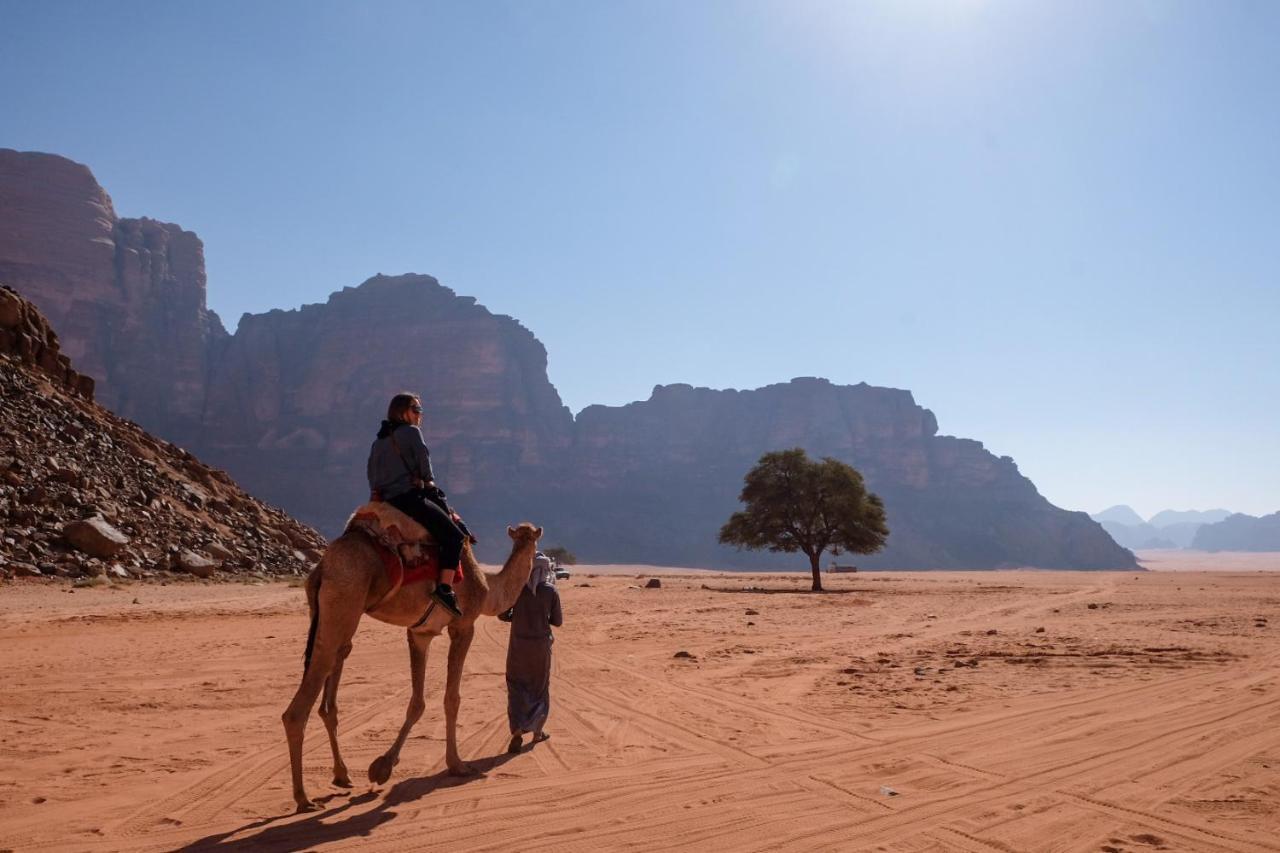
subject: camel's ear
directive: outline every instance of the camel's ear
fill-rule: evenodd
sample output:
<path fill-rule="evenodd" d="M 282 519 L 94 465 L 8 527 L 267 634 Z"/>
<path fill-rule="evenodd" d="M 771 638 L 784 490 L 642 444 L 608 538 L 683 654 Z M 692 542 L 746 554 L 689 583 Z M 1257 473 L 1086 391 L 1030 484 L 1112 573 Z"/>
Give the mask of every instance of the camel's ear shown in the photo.
<path fill-rule="evenodd" d="M 535 540 L 540 539 L 543 534 L 543 527 L 536 527 L 534 536 Z"/>
<path fill-rule="evenodd" d="M 508 526 L 507 531 L 510 538 L 516 539 L 516 531 L 512 527 Z"/>

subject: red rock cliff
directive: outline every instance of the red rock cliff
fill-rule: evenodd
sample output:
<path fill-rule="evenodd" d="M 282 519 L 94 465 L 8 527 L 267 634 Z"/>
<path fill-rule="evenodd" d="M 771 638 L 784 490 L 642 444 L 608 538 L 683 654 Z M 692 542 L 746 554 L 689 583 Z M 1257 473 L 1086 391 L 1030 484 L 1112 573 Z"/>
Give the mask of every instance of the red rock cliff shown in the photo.
<path fill-rule="evenodd" d="M 244 317 L 213 374 L 207 405 L 202 453 L 232 471 L 253 492 L 288 506 L 302 518 L 333 532 L 367 489 L 363 465 L 390 396 L 403 389 L 421 394 L 426 408 L 424 428 L 439 481 L 461 506 L 507 506 L 533 471 L 553 466 L 569 444 L 572 417 L 546 376 L 546 351 L 530 332 L 510 317 L 494 314 L 424 275 L 380 276 L 332 295 L 325 304 Z"/>
<path fill-rule="evenodd" d="M 680 385 L 656 387 L 650 399 L 620 407 L 590 406 L 578 415 L 568 462 L 538 503 L 548 510 L 538 518 L 584 560 L 713 566 L 770 567 L 779 565 L 779 556 L 734 551 L 715 544 L 718 529 L 736 508 L 744 475 L 764 452 L 801 446 L 813 457 L 831 456 L 856 466 L 885 501 L 892 536 L 882 554 L 857 558 L 858 565 L 913 568 L 987 568 L 1013 565 L 1061 568 L 1121 568 L 1135 566 L 1132 554 L 1116 545 L 1086 514 L 1065 512 L 1046 501 L 1008 458 L 992 455 L 977 441 L 938 435 L 934 413 L 917 405 L 908 391 L 868 386 L 836 386 L 824 379 L 804 378 L 751 391 L 717 390 Z"/>
<path fill-rule="evenodd" d="M 198 433 L 211 358 L 227 335 L 216 315 L 206 307 L 206 285 L 202 243 L 193 233 L 151 219 L 118 219 L 110 199 L 85 166 L 58 156 L 0 149 L 0 279 L 33 301 L 63 338 L 65 352 L 79 369 L 96 379 L 98 399 L 109 408 L 181 443 L 192 443 Z"/>

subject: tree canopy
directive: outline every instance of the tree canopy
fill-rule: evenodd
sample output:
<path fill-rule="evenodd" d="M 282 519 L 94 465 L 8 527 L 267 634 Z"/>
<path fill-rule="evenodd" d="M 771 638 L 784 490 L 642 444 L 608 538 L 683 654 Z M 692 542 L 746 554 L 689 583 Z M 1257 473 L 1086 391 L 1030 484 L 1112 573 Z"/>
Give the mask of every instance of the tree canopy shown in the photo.
<path fill-rule="evenodd" d="M 577 562 L 577 557 L 565 547 L 561 546 L 554 546 L 543 549 L 543 553 L 552 559 L 555 563 L 563 565 L 575 565 Z"/>
<path fill-rule="evenodd" d="M 791 553 L 800 552 L 809 557 L 813 578 L 813 591 L 822 591 L 819 560 L 825 551 L 871 554 L 882 548 L 889 534 L 883 503 L 878 496 L 867 491 L 861 474 L 849 465 L 829 457 L 816 461 L 810 460 L 802 448 L 765 453 L 745 477 L 740 499 L 746 508 L 733 514 L 719 532 L 719 542 L 749 549 Z"/>

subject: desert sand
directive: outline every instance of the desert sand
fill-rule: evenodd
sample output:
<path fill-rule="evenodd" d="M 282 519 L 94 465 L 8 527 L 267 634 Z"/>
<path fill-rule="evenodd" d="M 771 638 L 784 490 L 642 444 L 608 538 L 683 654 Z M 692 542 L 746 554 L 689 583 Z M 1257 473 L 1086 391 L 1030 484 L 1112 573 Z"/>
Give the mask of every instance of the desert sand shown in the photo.
<path fill-rule="evenodd" d="M 332 788 L 325 730 L 315 717 L 307 733 L 306 779 L 323 812 L 293 815 L 280 715 L 298 682 L 307 621 L 302 589 L 285 585 L 140 585 L 87 588 L 17 583 L 0 589 L 0 850 L 641 850 L 1280 851 L 1280 573 L 1215 571 L 1211 554 L 1201 563 L 1165 573 L 883 573 L 825 576 L 828 594 L 808 594 L 808 576 L 662 572 L 660 589 L 642 589 L 648 570 L 580 568 L 560 585 L 567 618 L 555 648 L 551 740 L 507 756 L 503 665 L 507 626 L 482 619 L 468 664 L 460 726 L 461 751 L 482 773 L 464 780 L 443 774 L 442 642 L 431 650 L 429 708 L 388 785 L 371 790 L 362 771 L 393 738 L 408 699 L 407 656 L 402 631 L 366 619 L 357 635 L 341 697 L 341 740 L 358 785 L 350 791 Z"/>

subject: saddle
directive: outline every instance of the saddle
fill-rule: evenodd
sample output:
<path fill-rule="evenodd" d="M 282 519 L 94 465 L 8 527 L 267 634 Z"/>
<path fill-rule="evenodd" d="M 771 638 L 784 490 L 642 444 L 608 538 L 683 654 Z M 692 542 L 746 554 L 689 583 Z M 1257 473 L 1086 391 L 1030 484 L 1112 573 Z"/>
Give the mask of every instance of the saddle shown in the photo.
<path fill-rule="evenodd" d="M 381 501 L 371 501 L 358 508 L 349 519 L 344 532 L 358 531 L 366 536 L 374 545 L 382 559 L 393 592 L 400 587 L 424 580 L 436 581 L 440 573 L 438 547 L 424 527 L 389 503 Z M 461 579 L 462 569 L 459 565 L 454 583 Z"/>

